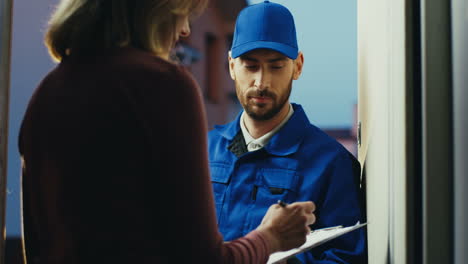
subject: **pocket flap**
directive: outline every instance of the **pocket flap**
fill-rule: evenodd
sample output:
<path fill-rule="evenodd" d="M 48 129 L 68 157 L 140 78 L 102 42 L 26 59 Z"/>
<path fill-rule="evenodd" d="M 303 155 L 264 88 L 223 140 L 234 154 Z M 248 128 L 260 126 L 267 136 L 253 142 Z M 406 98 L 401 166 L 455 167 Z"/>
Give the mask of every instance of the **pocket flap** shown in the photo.
<path fill-rule="evenodd" d="M 230 177 L 231 173 L 231 169 L 227 165 L 221 164 L 210 164 L 211 176 L 211 178 L 212 182 L 223 183 L 225 184 L 229 182 Z"/>
<path fill-rule="evenodd" d="M 288 170 L 274 169 L 263 169 L 261 172 L 264 184 L 271 188 L 275 189 L 279 188 L 280 189 L 286 189 L 296 191 L 298 178 L 295 171 Z"/>

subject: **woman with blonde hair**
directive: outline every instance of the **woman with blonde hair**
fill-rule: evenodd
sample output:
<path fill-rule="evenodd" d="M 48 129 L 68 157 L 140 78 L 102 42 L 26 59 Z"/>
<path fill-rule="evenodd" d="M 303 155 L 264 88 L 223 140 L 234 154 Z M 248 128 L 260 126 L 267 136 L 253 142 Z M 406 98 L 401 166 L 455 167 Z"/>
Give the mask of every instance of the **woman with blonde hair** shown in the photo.
<path fill-rule="evenodd" d="M 170 59 L 171 50 L 179 38 L 190 35 L 189 20 L 205 8 L 207 0 L 61 0 L 51 17 L 45 37 L 45 42 L 51 55 L 59 64 L 41 82 L 31 98 L 21 126 L 19 145 L 22 161 L 23 236 L 27 263 L 41 264 L 112 263 L 265 263 L 271 253 L 296 247 L 305 241 L 305 236 L 314 220 L 314 203 L 300 202 L 285 206 L 272 205 L 258 228 L 235 241 L 224 242 L 217 229 L 207 158 L 205 113 L 198 87 L 190 73 Z"/>

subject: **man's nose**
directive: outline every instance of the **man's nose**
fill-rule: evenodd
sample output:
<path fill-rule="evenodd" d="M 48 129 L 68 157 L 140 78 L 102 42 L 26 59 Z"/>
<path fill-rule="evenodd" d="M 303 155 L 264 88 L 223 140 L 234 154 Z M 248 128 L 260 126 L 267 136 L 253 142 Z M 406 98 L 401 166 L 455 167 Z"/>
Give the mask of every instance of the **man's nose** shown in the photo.
<path fill-rule="evenodd" d="M 270 74 L 269 74 L 263 70 L 259 70 L 255 76 L 255 86 L 260 90 L 264 90 L 269 88 L 270 84 L 271 77 Z"/>

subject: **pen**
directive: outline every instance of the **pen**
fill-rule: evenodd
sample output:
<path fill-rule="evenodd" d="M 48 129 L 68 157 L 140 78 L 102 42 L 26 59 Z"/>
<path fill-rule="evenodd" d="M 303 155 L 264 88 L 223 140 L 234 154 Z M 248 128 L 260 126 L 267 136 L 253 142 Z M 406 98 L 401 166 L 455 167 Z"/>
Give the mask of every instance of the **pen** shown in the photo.
<path fill-rule="evenodd" d="M 281 200 L 277 200 L 279 201 L 277 202 L 280 206 L 284 208 L 285 207 L 287 206 L 287 202 L 286 204 L 285 202 Z"/>

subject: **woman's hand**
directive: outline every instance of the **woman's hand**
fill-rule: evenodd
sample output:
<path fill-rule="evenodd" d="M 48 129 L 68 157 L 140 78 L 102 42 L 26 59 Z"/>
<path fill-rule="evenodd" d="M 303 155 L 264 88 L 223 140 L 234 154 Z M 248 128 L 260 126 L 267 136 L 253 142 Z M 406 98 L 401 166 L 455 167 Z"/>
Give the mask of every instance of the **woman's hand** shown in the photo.
<path fill-rule="evenodd" d="M 298 202 L 283 206 L 276 204 L 270 206 L 261 223 L 257 228 L 267 239 L 270 243 L 271 253 L 279 251 L 284 251 L 301 246 L 306 240 L 306 236 L 310 231 L 309 225 L 313 224 L 316 218 L 313 213 L 315 210 L 315 203 L 308 201 L 310 202 Z"/>

